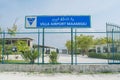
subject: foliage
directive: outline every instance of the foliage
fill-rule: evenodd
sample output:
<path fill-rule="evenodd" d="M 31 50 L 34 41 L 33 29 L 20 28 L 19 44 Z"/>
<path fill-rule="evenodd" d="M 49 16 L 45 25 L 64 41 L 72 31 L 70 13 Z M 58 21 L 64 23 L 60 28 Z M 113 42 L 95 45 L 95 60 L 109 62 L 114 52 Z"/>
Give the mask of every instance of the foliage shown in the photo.
<path fill-rule="evenodd" d="M 2 50 L 2 46 L 0 44 L 0 59 L 1 61 Z"/>
<path fill-rule="evenodd" d="M 4 60 L 5 63 L 28 63 L 23 60 Z"/>
<path fill-rule="evenodd" d="M 0 28 L 0 34 L 2 31 L 1 26 Z"/>
<path fill-rule="evenodd" d="M 94 53 L 89 53 L 88 57 L 96 58 L 107 59 L 113 59 L 113 54 L 111 52 L 109 55 L 106 53 L 98 53 L 100 54 Z M 115 61 L 116 60 L 120 60 L 120 53 L 115 53 L 114 56 Z"/>
<path fill-rule="evenodd" d="M 16 42 L 17 51 L 20 52 L 24 52 L 30 50 L 29 47 L 25 41 L 19 40 Z"/>
<path fill-rule="evenodd" d="M 9 59 L 9 55 L 12 54 L 12 45 L 5 45 L 4 54 L 7 55 L 7 61 Z"/>
<path fill-rule="evenodd" d="M 82 51 L 80 50 L 82 49 L 76 49 L 75 54 L 79 55 L 79 53 L 80 55 Z"/>
<path fill-rule="evenodd" d="M 2 49 L 2 45 L 1 47 L 2 43 L 2 39 L 1 40 L 0 38 L 0 61 L 1 59 Z M 2 37 L 2 33 L 1 35 L 2 30 L 0 26 L 0 31 L 1 39 Z"/>
<path fill-rule="evenodd" d="M 59 63 L 57 62 L 58 54 L 54 51 L 52 51 L 49 56 L 50 60 L 48 61 L 51 63 Z"/>
<path fill-rule="evenodd" d="M 76 38 L 77 48 L 81 49 L 83 54 L 83 55 L 88 52 L 88 48 L 92 45 L 93 45 L 93 36 L 86 35 L 82 35 L 82 33 L 80 36 L 76 36 Z"/>
<path fill-rule="evenodd" d="M 78 48 L 85 49 L 85 48 L 89 48 L 89 45 L 90 47 L 93 43 L 93 36 L 88 36 L 90 35 L 86 36 L 88 35 L 81 35 L 76 37 L 77 39 L 77 44 Z"/>
<path fill-rule="evenodd" d="M 29 63 L 34 63 L 35 59 L 39 57 L 37 56 L 39 56 L 37 51 L 36 50 L 32 50 L 32 52 L 29 47 L 25 41 L 20 40 L 18 41 L 17 41 L 16 45 L 18 53 L 19 52 L 21 52 L 22 57 L 27 61 L 31 62 Z"/>
<path fill-rule="evenodd" d="M 71 42 L 72 41 L 68 40 L 65 45 L 70 52 L 71 49 Z"/>
<path fill-rule="evenodd" d="M 2 45 L 2 39 L 0 39 L 0 45 Z"/>
<path fill-rule="evenodd" d="M 10 28 L 8 28 L 8 33 L 11 37 L 16 35 L 17 27 L 16 23 L 15 25 L 14 23 L 13 26 L 10 30 Z M 11 46 L 12 44 L 12 37 L 11 39 Z"/>
<path fill-rule="evenodd" d="M 107 44 L 107 41 L 109 42 L 108 43 L 112 43 L 112 39 L 108 38 L 110 39 L 107 39 L 107 37 L 105 37 L 93 39 L 94 36 L 84 35 L 80 34 L 82 35 L 80 35 L 73 38 L 76 38 L 76 47 L 77 45 L 76 49 L 77 51 L 78 49 L 77 54 L 81 54 L 80 53 L 84 55 L 85 54 L 87 53 L 89 49 L 95 47 L 95 45 L 106 44 Z M 71 49 L 71 41 L 70 40 L 66 41 L 65 47 L 66 46 L 69 52 Z M 73 42 L 73 47 L 74 45 L 73 50 L 75 50 L 75 45 L 74 47 L 75 42 Z M 114 40 L 114 42 L 115 42 L 115 41 Z"/>
<path fill-rule="evenodd" d="M 78 35 L 80 36 L 75 36 L 76 40 L 76 46 L 77 50 L 76 48 L 77 51 L 78 49 L 82 51 L 82 53 L 87 53 L 88 52 L 88 48 L 92 45 L 93 45 L 93 36 L 85 35 Z M 72 41 L 68 40 L 65 45 L 67 48 L 69 52 L 71 49 L 71 42 Z M 75 42 L 73 42 L 73 50 L 75 50 Z M 79 54 L 78 50 L 77 53 Z"/>
<path fill-rule="evenodd" d="M 94 45 L 98 45 L 103 44 L 112 43 L 112 38 L 102 37 L 103 38 L 98 38 L 94 39 Z M 115 40 L 114 42 L 116 42 Z"/>
<path fill-rule="evenodd" d="M 69 54 L 71 50 L 71 42 L 72 41 L 68 40 L 65 45 L 67 47 L 68 51 Z M 75 43 L 73 41 L 73 51 L 75 49 L 74 45 Z"/>
<path fill-rule="evenodd" d="M 89 53 L 88 57 L 96 58 L 107 59 L 108 59 L 108 54 L 106 53 L 98 53 L 100 54 L 96 53 Z"/>
<path fill-rule="evenodd" d="M 15 36 L 17 29 L 17 25 L 15 24 L 12 25 L 14 26 L 10 29 L 11 28 L 8 28 L 8 32 L 11 36 Z"/>
<path fill-rule="evenodd" d="M 94 39 L 94 43 L 95 45 L 106 44 L 107 42 L 107 38 L 105 37 L 101 38 L 98 38 Z"/>
<path fill-rule="evenodd" d="M 26 51 L 21 53 L 23 54 L 21 54 L 23 58 L 27 61 L 28 61 L 33 64 L 35 62 L 35 58 L 36 60 L 39 56 L 38 51 L 34 50 L 30 51 L 30 50 Z"/>
<path fill-rule="evenodd" d="M 30 49 L 26 42 L 21 40 L 18 40 L 16 43 L 17 51 L 22 53 L 21 54 L 21 55 L 25 60 L 31 62 L 29 63 L 34 63 L 36 58 L 38 58 L 38 56 L 39 56 L 37 51 L 35 50 L 30 50 Z"/>
<path fill-rule="evenodd" d="M 115 53 L 114 56 L 114 60 L 120 60 L 120 53 Z M 109 59 L 113 59 L 113 54 L 112 53 L 108 55 L 109 57 Z"/>

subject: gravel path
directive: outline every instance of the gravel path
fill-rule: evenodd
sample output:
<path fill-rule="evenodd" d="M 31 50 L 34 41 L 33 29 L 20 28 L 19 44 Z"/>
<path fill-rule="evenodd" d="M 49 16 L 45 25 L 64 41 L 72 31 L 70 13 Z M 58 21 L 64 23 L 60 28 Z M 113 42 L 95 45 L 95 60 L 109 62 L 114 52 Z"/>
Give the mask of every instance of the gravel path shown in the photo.
<path fill-rule="evenodd" d="M 31 73 L 25 73 L 11 72 L 1 72 L 0 75 L 0 80 L 119 80 L 120 78 L 120 73 L 118 74 L 68 74 L 62 73 L 64 74 L 59 73 L 55 74 L 45 74 Z"/>

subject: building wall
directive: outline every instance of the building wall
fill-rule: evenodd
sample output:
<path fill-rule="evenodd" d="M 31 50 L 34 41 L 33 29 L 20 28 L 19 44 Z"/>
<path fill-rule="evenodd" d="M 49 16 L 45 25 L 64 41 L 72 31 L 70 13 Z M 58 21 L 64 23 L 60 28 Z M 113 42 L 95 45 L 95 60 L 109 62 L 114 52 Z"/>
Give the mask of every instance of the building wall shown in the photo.
<path fill-rule="evenodd" d="M 96 53 L 105 53 L 110 52 L 110 47 L 107 48 L 107 44 L 102 44 L 100 45 L 96 45 L 96 49 L 95 47 L 96 51 Z M 109 48 L 109 49 L 108 50 L 108 48 Z"/>

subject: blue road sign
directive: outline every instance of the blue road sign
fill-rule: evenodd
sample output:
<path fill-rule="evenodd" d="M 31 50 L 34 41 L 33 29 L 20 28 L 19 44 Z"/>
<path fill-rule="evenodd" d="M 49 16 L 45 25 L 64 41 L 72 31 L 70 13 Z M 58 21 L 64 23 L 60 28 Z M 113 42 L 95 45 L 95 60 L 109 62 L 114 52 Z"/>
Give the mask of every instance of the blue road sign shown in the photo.
<path fill-rule="evenodd" d="M 25 19 L 25 27 L 28 28 L 90 28 L 91 26 L 91 17 L 89 16 L 26 16 Z"/>

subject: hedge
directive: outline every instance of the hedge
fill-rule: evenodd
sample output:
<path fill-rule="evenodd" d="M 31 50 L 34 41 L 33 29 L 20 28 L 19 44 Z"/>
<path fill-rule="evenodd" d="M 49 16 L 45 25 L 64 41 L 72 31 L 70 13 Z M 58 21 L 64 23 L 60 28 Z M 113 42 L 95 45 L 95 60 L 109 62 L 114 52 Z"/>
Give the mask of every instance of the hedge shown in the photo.
<path fill-rule="evenodd" d="M 94 58 L 107 59 L 113 59 L 113 56 L 115 60 L 120 60 L 120 53 L 115 53 L 114 56 L 111 52 L 110 54 L 106 53 L 90 53 L 89 52 L 88 57 Z"/>

